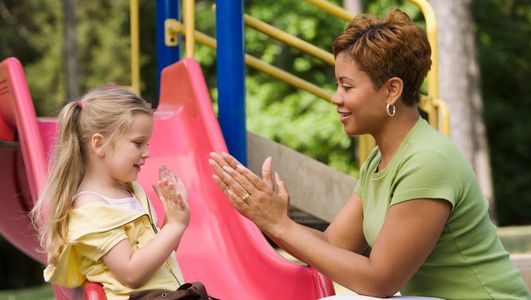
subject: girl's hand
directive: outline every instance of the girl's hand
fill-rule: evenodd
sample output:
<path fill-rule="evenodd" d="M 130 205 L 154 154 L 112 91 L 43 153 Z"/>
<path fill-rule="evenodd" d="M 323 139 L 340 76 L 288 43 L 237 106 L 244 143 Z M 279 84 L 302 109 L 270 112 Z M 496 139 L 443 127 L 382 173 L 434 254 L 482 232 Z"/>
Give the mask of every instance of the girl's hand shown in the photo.
<path fill-rule="evenodd" d="M 255 223 L 261 229 L 270 236 L 275 237 L 279 235 L 283 230 L 284 226 L 290 222 L 288 215 L 289 201 L 289 196 L 284 182 L 280 180 L 279 176 L 275 172 L 275 181 L 272 177 L 271 164 L 271 158 L 266 159 L 262 167 L 262 179 L 246 168 L 230 155 L 225 153 L 221 155 L 216 153 L 211 153 L 209 162 L 215 172 L 213 179 L 230 201 L 233 206 L 243 215 Z M 275 182 L 278 188 L 278 193 L 275 189 Z"/>
<path fill-rule="evenodd" d="M 188 196 L 186 188 L 182 180 L 173 173 L 170 169 L 165 166 L 161 166 L 159 170 L 159 181 L 153 186 L 165 209 L 165 220 L 164 224 L 177 224 L 186 227 L 188 226 L 190 219 L 190 212 L 187 200 Z"/>

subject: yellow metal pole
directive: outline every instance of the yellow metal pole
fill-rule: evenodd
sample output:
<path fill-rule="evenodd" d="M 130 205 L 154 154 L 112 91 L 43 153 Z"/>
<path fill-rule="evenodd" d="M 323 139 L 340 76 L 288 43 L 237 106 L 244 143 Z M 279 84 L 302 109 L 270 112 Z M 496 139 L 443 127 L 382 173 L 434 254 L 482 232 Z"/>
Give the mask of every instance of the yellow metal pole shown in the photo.
<path fill-rule="evenodd" d="M 245 54 L 245 62 L 250 66 L 261 71 L 270 75 L 276 78 L 284 81 L 296 87 L 307 91 L 319 97 L 330 102 L 333 94 L 330 92 L 320 88 L 313 84 L 298 77 L 294 76 L 287 72 L 283 70 L 270 65 L 264 62 L 259 59 L 248 54 Z"/>
<path fill-rule="evenodd" d="M 432 61 L 432 66 L 430 71 L 428 74 L 428 95 L 431 99 L 433 101 L 439 97 L 438 84 L 438 59 L 437 46 L 438 48 L 437 39 L 437 23 L 436 16 L 430 4 L 425 0 L 409 0 L 419 7 L 423 14 L 426 22 L 426 26 L 427 36 L 429 41 L 431 45 L 432 51 L 431 57 Z"/>
<path fill-rule="evenodd" d="M 439 99 L 437 99 L 436 102 L 437 107 L 439 112 L 440 112 L 440 131 L 445 135 L 449 137 L 450 135 L 450 131 L 449 110 L 447 105 L 446 102 Z"/>
<path fill-rule="evenodd" d="M 313 5 L 316 7 L 326 11 L 335 16 L 348 22 L 352 21 L 354 17 L 351 13 L 344 9 L 327 1 L 323 0 L 306 0 L 308 3 Z"/>
<path fill-rule="evenodd" d="M 139 4 L 138 0 L 130 0 L 130 24 L 131 46 L 130 52 L 131 60 L 131 88 L 135 93 L 140 94 L 140 62 L 139 29 Z"/>
<path fill-rule="evenodd" d="M 330 101 L 333 94 L 332 93 L 317 86 L 311 83 L 293 75 L 283 70 L 268 64 L 255 57 L 245 53 L 245 60 L 246 64 L 278 79 L 284 81 L 293 86 L 306 91 L 328 101 Z M 217 43 L 215 39 L 198 31 L 195 31 L 195 40 L 213 49 L 217 48 Z M 187 32 L 181 23 L 177 22 L 176 30 L 183 32 Z"/>
<path fill-rule="evenodd" d="M 431 54 L 432 66 L 427 76 L 428 80 L 428 96 L 430 103 L 435 108 L 435 113 L 430 115 L 429 122 L 434 128 L 440 129 L 439 118 L 436 102 L 439 96 L 438 77 L 438 54 L 437 50 L 438 46 L 437 41 L 437 19 L 432 7 L 426 0 L 409 0 L 419 7 L 423 14 L 426 22 L 426 29 L 428 40 L 431 46 Z"/>
<path fill-rule="evenodd" d="M 244 14 L 244 23 L 248 26 L 263 33 L 311 55 L 333 66 L 335 62 L 333 55 L 330 53 L 305 41 L 295 37 L 277 28 L 259 20 L 251 16 Z"/>
<path fill-rule="evenodd" d="M 184 0 L 183 4 L 184 8 L 184 15 L 185 33 L 186 37 L 191 37 L 186 39 L 185 48 L 185 57 L 193 58 L 195 54 L 195 41 L 194 37 L 195 25 L 195 0 Z"/>

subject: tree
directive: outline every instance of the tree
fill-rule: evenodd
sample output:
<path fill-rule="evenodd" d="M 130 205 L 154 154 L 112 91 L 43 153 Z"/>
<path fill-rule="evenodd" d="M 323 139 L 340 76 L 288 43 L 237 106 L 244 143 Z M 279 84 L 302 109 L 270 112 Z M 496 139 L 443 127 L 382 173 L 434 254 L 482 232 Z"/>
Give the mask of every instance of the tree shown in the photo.
<path fill-rule="evenodd" d="M 495 206 L 492 184 L 489 151 L 486 134 L 486 130 L 483 119 L 483 107 L 480 89 L 480 71 L 476 60 L 475 33 L 474 25 L 471 13 L 471 0 L 434 0 L 430 2 L 437 16 L 438 24 L 439 84 L 440 98 L 447 102 L 450 110 L 450 131 L 451 137 L 457 144 L 466 158 L 471 164 L 476 173 L 483 193 L 489 201 L 491 217 L 495 218 L 494 210 Z"/>
<path fill-rule="evenodd" d="M 363 4 L 361 0 L 343 0 L 343 7 L 348 11 L 354 15 L 355 15 L 359 14 L 363 12 Z"/>
<path fill-rule="evenodd" d="M 78 97 L 80 92 L 79 89 L 79 72 L 78 67 L 77 46 L 75 31 L 75 0 L 63 0 L 65 37 L 64 48 L 65 74 L 66 84 L 66 97 L 72 99 Z"/>
<path fill-rule="evenodd" d="M 531 111 L 531 86 L 528 81 L 531 76 L 531 28 L 531 2 L 527 0 L 506 1 L 502 0 L 474 0 L 472 10 L 477 27 L 476 37 L 482 77 L 482 91 L 485 102 L 485 111 L 493 171 L 498 216 L 500 225 L 530 224 L 531 212 L 531 137 L 529 123 L 529 115 Z"/>

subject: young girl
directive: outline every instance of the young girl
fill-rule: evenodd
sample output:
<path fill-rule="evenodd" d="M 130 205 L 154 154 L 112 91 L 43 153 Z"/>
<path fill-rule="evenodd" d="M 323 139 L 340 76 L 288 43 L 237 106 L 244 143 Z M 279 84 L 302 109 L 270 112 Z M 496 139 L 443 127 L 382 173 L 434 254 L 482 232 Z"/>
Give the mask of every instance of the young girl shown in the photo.
<path fill-rule="evenodd" d="M 47 252 L 49 264 L 44 271 L 45 280 L 66 287 L 77 287 L 88 281 L 102 283 L 108 299 L 127 299 L 133 291 L 152 289 L 176 290 L 179 286 L 180 271 L 176 261 L 174 251 L 189 223 L 190 214 L 187 202 L 187 192 L 182 182 L 165 167 L 161 167 L 159 180 L 154 187 L 165 208 L 166 219 L 161 230 L 157 234 L 153 211 L 142 188 L 134 183 L 144 163 L 149 157 L 148 144 L 153 128 L 153 114 L 150 104 L 134 94 L 122 89 L 105 87 L 92 90 L 78 101 L 67 104 L 62 110 L 58 119 L 60 126 L 56 147 L 52 157 L 48 182 L 31 215 L 38 226 L 42 247 Z"/>

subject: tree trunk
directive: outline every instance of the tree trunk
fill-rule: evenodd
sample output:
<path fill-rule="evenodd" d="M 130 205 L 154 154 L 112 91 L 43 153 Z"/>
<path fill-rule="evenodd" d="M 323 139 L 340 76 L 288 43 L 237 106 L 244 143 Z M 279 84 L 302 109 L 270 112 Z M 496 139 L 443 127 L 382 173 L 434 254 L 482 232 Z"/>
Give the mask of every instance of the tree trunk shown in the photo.
<path fill-rule="evenodd" d="M 474 26 L 471 14 L 471 0 L 432 0 L 430 2 L 434 9 L 437 19 L 438 32 L 439 74 L 439 97 L 448 103 L 450 114 L 450 134 L 474 169 L 478 178 L 481 189 L 490 204 L 490 218 L 495 221 L 495 207 L 488 146 L 486 134 L 486 129 L 483 118 L 483 107 L 480 89 L 480 73 L 476 58 Z"/>
<path fill-rule="evenodd" d="M 79 72 L 76 42 L 75 25 L 75 0 L 63 0 L 64 20 L 64 30 L 65 34 L 64 45 L 64 61 L 65 71 L 66 95 L 68 100 L 73 100 L 78 97 L 80 93 L 79 80 Z"/>
<path fill-rule="evenodd" d="M 359 14 L 363 12 L 363 8 L 362 1 L 360 0 L 343 0 L 343 7 L 348 11 L 354 15 L 355 15 Z"/>

